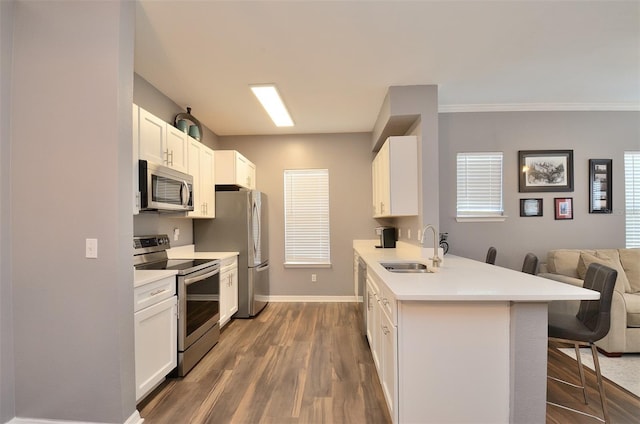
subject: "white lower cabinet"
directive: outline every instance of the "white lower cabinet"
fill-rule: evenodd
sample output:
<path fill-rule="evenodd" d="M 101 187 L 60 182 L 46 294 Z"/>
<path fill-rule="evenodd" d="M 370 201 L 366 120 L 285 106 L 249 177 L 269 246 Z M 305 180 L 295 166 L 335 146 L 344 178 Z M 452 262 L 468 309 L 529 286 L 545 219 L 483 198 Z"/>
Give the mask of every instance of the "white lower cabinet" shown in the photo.
<path fill-rule="evenodd" d="M 368 273 L 367 278 L 367 335 L 372 353 L 374 363 L 380 377 L 380 362 L 379 358 L 380 352 L 380 318 L 379 295 L 377 286 Z"/>
<path fill-rule="evenodd" d="M 397 398 L 396 400 L 397 388 L 397 328 L 386 313 L 381 313 L 381 319 L 380 330 L 381 342 L 380 340 L 381 353 L 380 357 L 381 361 L 381 375 L 382 373 L 381 383 L 384 395 L 389 409 L 390 415 L 394 420 L 397 415 Z"/>
<path fill-rule="evenodd" d="M 234 257 L 222 260 L 221 266 L 220 279 L 220 326 L 221 328 L 229 322 L 231 318 L 238 310 L 238 277 L 237 256 L 232 256 Z"/>
<path fill-rule="evenodd" d="M 374 362 L 393 423 L 398 423 L 398 356 L 397 351 L 398 343 L 397 310 L 396 300 L 382 283 L 377 282 L 371 274 L 367 273 L 366 305 L 367 309 L 367 334 Z"/>
<path fill-rule="evenodd" d="M 134 314 L 135 352 L 135 368 L 136 402 L 140 401 L 164 380 L 166 376 L 177 366 L 177 297 L 175 293 L 175 277 L 168 278 L 136 288 L 134 291 L 136 310 Z"/>

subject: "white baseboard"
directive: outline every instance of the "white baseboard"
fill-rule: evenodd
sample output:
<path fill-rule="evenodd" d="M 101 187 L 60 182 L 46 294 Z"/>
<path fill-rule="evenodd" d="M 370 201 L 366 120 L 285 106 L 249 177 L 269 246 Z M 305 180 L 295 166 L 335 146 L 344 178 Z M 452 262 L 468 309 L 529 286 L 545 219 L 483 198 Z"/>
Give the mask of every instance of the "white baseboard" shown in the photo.
<path fill-rule="evenodd" d="M 50 419 L 43 419 L 27 418 L 15 417 L 6 424 L 106 424 L 103 423 L 80 421 L 54 420 Z M 145 421 L 140 415 L 138 410 L 135 411 L 123 424 L 141 424 Z"/>
<path fill-rule="evenodd" d="M 276 303 L 279 302 L 346 302 L 358 302 L 362 301 L 361 297 L 353 296 L 297 296 L 293 295 L 293 296 L 286 295 L 284 296 L 269 296 L 267 301 Z"/>

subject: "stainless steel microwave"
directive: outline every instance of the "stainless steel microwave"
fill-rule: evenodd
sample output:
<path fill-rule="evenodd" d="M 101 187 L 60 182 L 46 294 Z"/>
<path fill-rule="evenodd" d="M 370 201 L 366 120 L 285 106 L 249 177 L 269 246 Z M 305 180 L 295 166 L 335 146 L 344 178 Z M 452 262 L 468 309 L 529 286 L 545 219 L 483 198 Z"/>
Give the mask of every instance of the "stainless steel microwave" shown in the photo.
<path fill-rule="evenodd" d="M 145 160 L 139 160 L 139 167 L 140 211 L 169 211 L 173 212 L 188 211 L 193 211 L 193 176 L 180 172 L 162 165 L 151 163 Z"/>

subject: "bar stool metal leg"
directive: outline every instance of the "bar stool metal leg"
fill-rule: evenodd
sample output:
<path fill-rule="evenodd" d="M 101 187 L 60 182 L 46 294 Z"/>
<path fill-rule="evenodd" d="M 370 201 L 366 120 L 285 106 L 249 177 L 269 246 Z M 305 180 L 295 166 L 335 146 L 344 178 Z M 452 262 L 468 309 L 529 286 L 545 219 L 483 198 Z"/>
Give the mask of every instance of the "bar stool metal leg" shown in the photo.
<path fill-rule="evenodd" d="M 549 379 L 577 388 L 581 388 L 583 392 L 584 402 L 588 405 L 586 389 L 586 382 L 580 353 L 579 346 L 586 346 L 591 348 L 599 393 L 602 406 L 603 418 L 563 405 L 548 401 L 547 404 L 558 407 L 596 419 L 606 424 L 610 422 L 609 417 L 605 392 L 604 382 L 602 376 L 598 359 L 598 353 L 595 344 L 591 343 L 577 343 L 574 341 L 556 338 L 549 338 L 549 340 L 564 343 L 568 343 L 573 344 L 576 351 L 576 357 L 582 385 L 580 386 L 558 378 L 548 376 Z"/>
<path fill-rule="evenodd" d="M 599 362 L 597 349 L 595 344 L 591 344 L 591 347 L 596 374 L 600 397 L 603 411 L 604 421 L 606 423 L 610 422 L 608 414 L 607 402 L 605 393 L 605 389 L 600 367 Z"/>
<path fill-rule="evenodd" d="M 586 383 L 583 366 L 581 359 L 580 347 L 578 343 L 575 343 L 574 345 L 577 361 L 583 394 L 584 400 L 585 405 L 588 404 L 586 389 Z"/>

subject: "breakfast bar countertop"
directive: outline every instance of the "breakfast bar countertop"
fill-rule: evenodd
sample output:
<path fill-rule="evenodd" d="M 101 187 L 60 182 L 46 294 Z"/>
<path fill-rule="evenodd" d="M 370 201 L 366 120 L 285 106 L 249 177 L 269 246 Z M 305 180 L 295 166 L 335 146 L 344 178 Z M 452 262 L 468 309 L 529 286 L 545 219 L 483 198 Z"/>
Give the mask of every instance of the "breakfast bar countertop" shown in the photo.
<path fill-rule="evenodd" d="M 399 301 L 499 301 L 544 302 L 555 300 L 599 300 L 598 292 L 482 262 L 448 254 L 444 256 L 442 265 L 432 273 L 393 273 L 384 268 L 379 262 L 419 262 L 427 265 L 428 269 L 432 270 L 431 260 L 433 248 L 420 248 L 422 247 L 399 241 L 396 248 L 376 248 L 377 240 L 353 240 L 353 248 L 367 264 L 367 272 L 373 272 L 385 283 Z"/>

